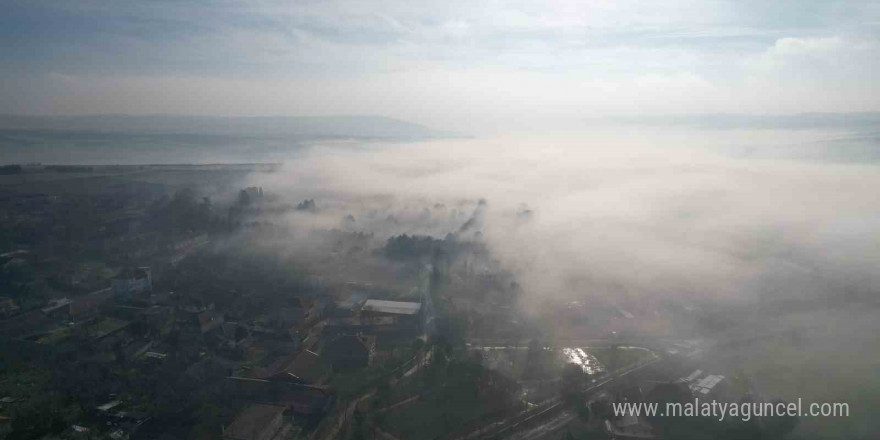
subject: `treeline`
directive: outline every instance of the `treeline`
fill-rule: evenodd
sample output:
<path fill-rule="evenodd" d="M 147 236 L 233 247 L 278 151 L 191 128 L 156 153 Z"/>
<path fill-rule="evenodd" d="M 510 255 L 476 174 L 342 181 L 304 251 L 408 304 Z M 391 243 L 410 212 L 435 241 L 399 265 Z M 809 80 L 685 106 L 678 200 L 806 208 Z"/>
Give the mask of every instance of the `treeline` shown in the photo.
<path fill-rule="evenodd" d="M 67 165 L 46 165 L 44 168 L 45 171 L 64 173 L 90 173 L 94 171 L 94 168 L 89 166 Z M 15 164 L 11 164 L 9 165 L 4 165 L 0 166 L 0 175 L 11 175 L 23 173 L 23 166 Z"/>
<path fill-rule="evenodd" d="M 221 218 L 213 214 L 211 200 L 206 197 L 199 198 L 194 190 L 189 187 L 176 191 L 171 198 L 162 198 L 154 202 L 148 211 L 148 217 L 152 227 L 171 232 L 186 232 L 211 230 Z"/>
<path fill-rule="evenodd" d="M 16 165 L 12 164 L 14 165 L 4 165 L 0 166 L 0 175 L 6 175 L 19 174 L 22 172 L 22 168 L 20 165 Z"/>
<path fill-rule="evenodd" d="M 44 170 L 63 173 L 90 173 L 94 171 L 94 168 L 89 166 L 63 165 L 47 165 Z"/>
<path fill-rule="evenodd" d="M 389 259 L 402 261 L 411 260 L 419 260 L 423 258 L 434 258 L 440 255 L 450 255 L 456 252 L 459 248 L 459 244 L 452 235 L 448 235 L 446 239 L 437 239 L 430 236 L 414 235 L 403 234 L 389 238 L 381 252 Z"/>

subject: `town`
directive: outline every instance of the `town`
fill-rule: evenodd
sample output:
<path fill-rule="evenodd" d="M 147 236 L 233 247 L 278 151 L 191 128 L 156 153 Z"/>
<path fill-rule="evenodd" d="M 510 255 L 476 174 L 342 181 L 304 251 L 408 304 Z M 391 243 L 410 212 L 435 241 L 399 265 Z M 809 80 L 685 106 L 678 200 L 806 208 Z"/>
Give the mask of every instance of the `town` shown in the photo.
<path fill-rule="evenodd" d="M 249 177 L 272 174 L 276 165 L 51 167 L 36 164 L 5 170 L 2 195 L 2 254 L 0 436 L 11 439 L 93 439 L 366 440 L 465 440 L 515 438 L 677 438 L 683 427 L 657 418 L 613 414 L 612 403 L 708 397 L 731 400 L 764 399 L 745 375 L 699 361 L 701 353 L 712 348 L 702 339 L 656 338 L 639 329 L 654 318 L 637 305 L 586 297 L 575 300 L 548 299 L 539 312 L 527 314 L 519 302 L 522 286 L 481 241 L 480 222 L 488 201 L 463 201 L 454 211 L 435 203 L 413 220 L 400 213 L 360 211 L 339 215 L 316 197 L 290 202 L 269 187 L 243 186 Z M 794 419 L 716 425 L 706 422 L 686 429 L 722 438 L 753 434 L 773 438 L 794 428 Z M 450 227 L 439 237 L 406 233 L 405 222 L 433 218 Z M 702 319 L 692 311 L 672 305 L 663 310 L 677 320 Z M 338 219 L 330 226 L 314 223 L 329 211 Z M 380 237 L 375 230 L 397 230 Z"/>

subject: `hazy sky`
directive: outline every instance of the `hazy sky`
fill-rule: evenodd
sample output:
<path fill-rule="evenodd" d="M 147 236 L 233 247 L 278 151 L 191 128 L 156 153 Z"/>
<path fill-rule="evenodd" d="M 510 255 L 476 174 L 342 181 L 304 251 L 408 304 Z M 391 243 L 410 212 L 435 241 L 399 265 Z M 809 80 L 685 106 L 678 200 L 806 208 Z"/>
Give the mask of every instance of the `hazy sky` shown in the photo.
<path fill-rule="evenodd" d="M 609 114 L 701 113 L 706 112 L 759 113 L 880 111 L 880 87 L 873 77 L 880 68 L 880 3 L 875 1 L 779 0 L 697 1 L 688 0 L 650 1 L 605 0 L 548 2 L 540 1 L 274 1 L 5 0 L 0 20 L 0 113 L 96 113 L 321 114 L 380 114 L 452 129 L 511 125 Z"/>

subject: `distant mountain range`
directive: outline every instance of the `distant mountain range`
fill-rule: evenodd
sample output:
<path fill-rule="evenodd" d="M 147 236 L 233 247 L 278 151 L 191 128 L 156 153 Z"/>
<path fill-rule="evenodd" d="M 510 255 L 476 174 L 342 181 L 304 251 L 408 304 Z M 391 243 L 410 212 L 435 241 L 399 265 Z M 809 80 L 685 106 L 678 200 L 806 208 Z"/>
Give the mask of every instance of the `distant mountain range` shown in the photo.
<path fill-rule="evenodd" d="M 326 141 L 351 140 L 366 145 L 373 141 L 406 142 L 455 137 L 452 133 L 437 131 L 418 124 L 380 116 L 248 117 L 193 116 L 187 115 L 114 115 L 33 116 L 0 115 L 0 163 L 105 164 L 224 163 L 276 162 L 285 160 L 303 149 Z"/>
<path fill-rule="evenodd" d="M 131 115 L 109 114 L 105 115 L 33 116 L 27 115 L 0 115 L 0 130 L 15 130 L 38 131 L 49 130 L 98 133 L 127 133 L 157 135 L 184 134 L 231 136 L 258 136 L 308 138 L 340 138 L 417 140 L 451 136 L 451 133 L 442 132 L 414 123 L 381 116 L 256 116 L 252 117 L 232 116 L 203 116 L 159 114 L 151 115 Z"/>

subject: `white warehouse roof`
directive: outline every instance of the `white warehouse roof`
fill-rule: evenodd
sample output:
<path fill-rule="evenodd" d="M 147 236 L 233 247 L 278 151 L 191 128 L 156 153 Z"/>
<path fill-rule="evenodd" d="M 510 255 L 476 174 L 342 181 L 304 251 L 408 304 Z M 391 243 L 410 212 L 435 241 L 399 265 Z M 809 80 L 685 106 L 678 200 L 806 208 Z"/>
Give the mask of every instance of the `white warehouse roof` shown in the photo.
<path fill-rule="evenodd" d="M 392 301 L 369 299 L 363 304 L 362 311 L 385 313 L 404 315 L 413 315 L 418 313 L 421 307 L 421 303 Z"/>

